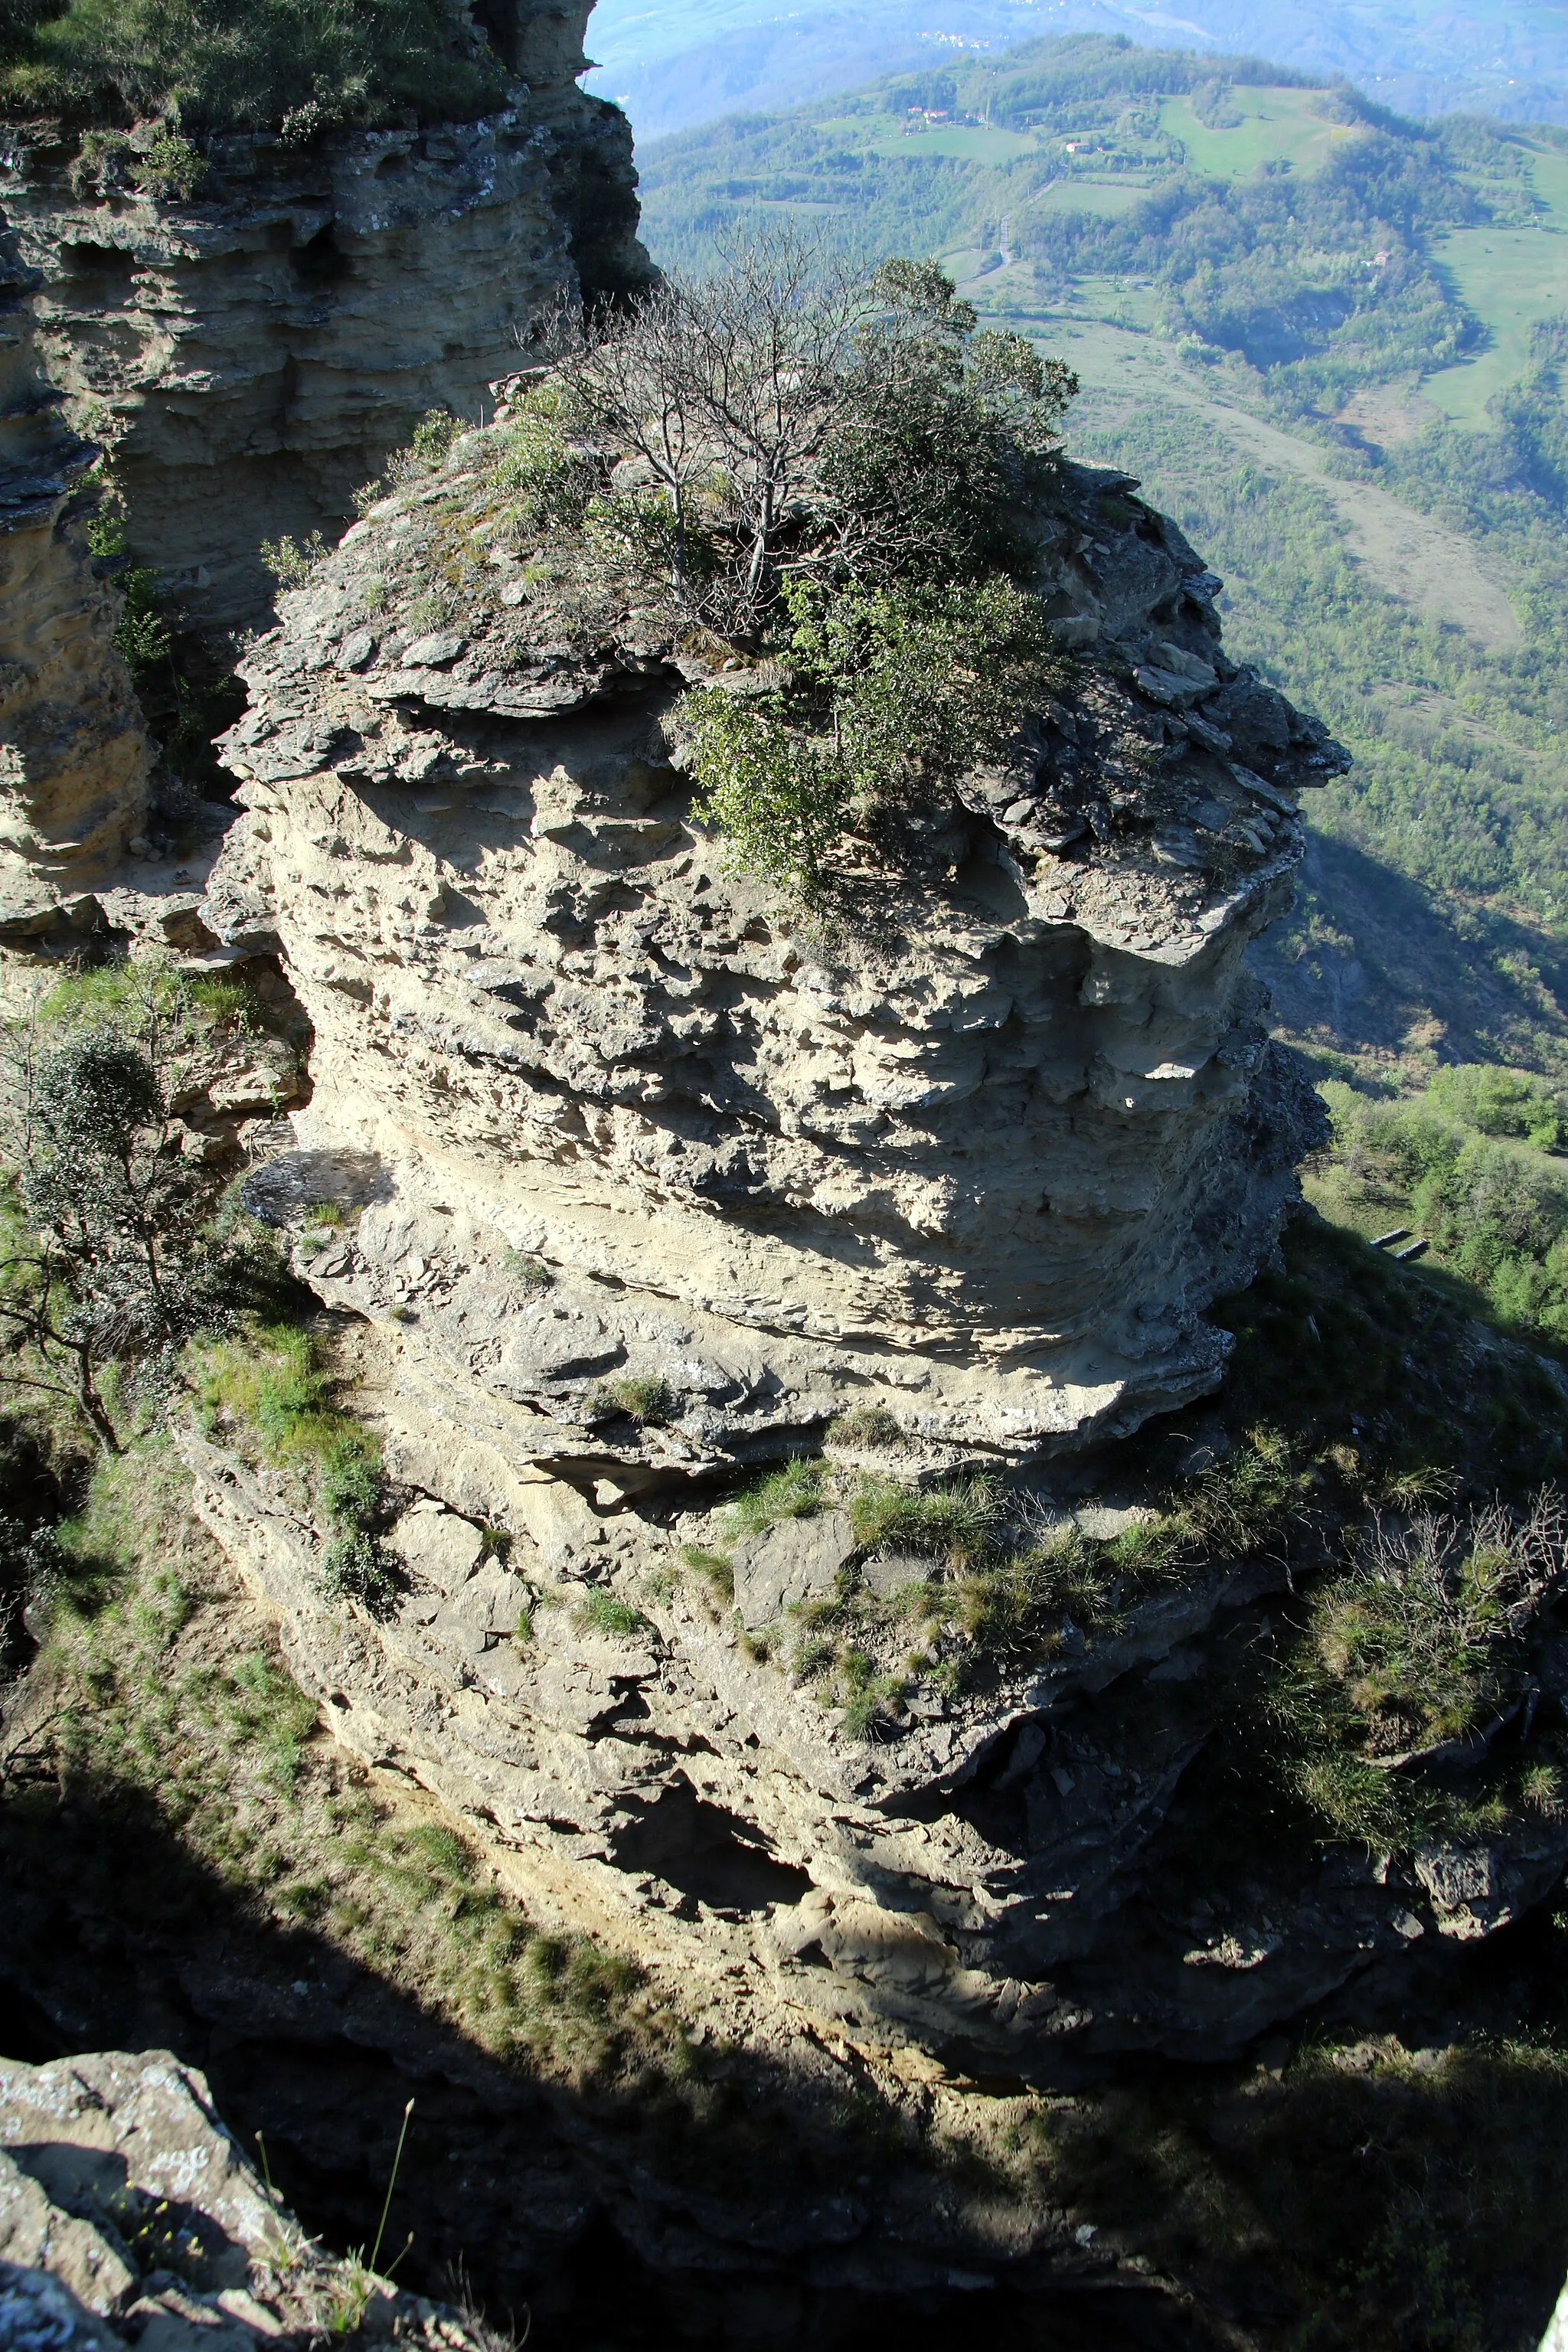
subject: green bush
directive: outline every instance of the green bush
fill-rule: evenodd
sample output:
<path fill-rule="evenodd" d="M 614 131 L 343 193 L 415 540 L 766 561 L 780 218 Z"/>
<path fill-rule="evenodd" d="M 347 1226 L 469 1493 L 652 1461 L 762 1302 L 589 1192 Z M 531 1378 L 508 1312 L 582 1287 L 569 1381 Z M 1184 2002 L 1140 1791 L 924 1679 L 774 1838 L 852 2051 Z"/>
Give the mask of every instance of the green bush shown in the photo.
<path fill-rule="evenodd" d="M 938 802 L 967 767 L 1001 751 L 1026 714 L 1061 687 L 1067 675 L 1039 602 L 1002 578 L 978 583 L 827 592 L 804 587 L 790 592 L 792 686 L 786 690 L 741 698 L 719 686 L 696 690 L 680 708 L 697 792 L 693 812 L 729 838 L 742 865 L 818 899 L 832 887 L 833 854 L 841 834 L 864 828 L 900 808 Z"/>
<path fill-rule="evenodd" d="M 319 529 L 302 545 L 286 533 L 274 541 L 261 541 L 259 551 L 264 563 L 282 590 L 289 591 L 300 588 L 307 583 L 316 566 L 330 551 Z"/>
<path fill-rule="evenodd" d="M 357 1600 L 374 1614 L 383 1612 L 393 1604 L 398 1589 L 395 1574 L 382 1545 L 372 1532 L 359 1528 L 348 1528 L 332 1538 L 323 1554 L 321 1573 L 321 1591 L 327 1601 Z"/>
<path fill-rule="evenodd" d="M 472 120 L 504 98 L 505 72 L 464 9 L 442 0 L 41 0 L 8 8 L 0 33 L 0 110 L 11 115 L 56 111 L 79 123 L 121 123 L 164 118 L 147 159 L 161 193 L 187 193 L 181 122 L 200 135 L 221 130 L 276 131 L 288 121 L 294 142 L 334 122 L 386 123 L 411 111 L 421 120 Z"/>
<path fill-rule="evenodd" d="M 1511 1072 L 1472 1066 L 1438 1074 L 1424 1096 L 1394 1103 L 1370 1101 L 1335 1080 L 1323 1087 L 1334 1129 L 1333 1160 L 1354 1209 L 1364 1195 L 1373 1209 L 1401 1204 L 1440 1263 L 1483 1292 L 1498 1317 L 1568 1343 L 1568 1171 L 1537 1144 L 1512 1139 L 1522 1132 L 1557 1140 L 1556 1097 Z"/>

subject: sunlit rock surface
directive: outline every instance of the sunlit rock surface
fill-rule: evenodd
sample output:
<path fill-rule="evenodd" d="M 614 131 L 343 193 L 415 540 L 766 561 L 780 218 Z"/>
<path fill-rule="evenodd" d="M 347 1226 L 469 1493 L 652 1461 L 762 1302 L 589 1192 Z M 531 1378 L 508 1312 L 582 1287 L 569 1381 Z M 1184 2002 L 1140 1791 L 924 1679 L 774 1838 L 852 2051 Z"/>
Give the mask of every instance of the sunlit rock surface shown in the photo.
<path fill-rule="evenodd" d="M 58 394 L 45 379 L 36 345 L 34 311 L 39 279 L 20 259 L 14 233 L 0 214 L 0 921 L 26 929 L 30 913 L 47 923 L 58 898 L 100 879 L 121 860 L 144 809 L 153 751 L 123 659 L 113 643 L 121 601 L 91 557 L 79 510 L 82 478 L 97 452 L 66 426 Z"/>

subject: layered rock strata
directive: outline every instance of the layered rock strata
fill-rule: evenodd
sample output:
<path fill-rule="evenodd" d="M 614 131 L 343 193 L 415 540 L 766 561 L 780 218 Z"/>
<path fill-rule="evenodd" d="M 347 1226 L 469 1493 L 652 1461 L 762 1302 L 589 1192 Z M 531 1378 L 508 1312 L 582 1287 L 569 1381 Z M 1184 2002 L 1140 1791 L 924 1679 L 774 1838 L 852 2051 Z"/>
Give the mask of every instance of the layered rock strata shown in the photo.
<path fill-rule="evenodd" d="M 353 2329 L 433 2352 L 478 2352 L 485 2338 L 453 2310 L 418 2298 L 317 2249 L 269 2192 L 215 2112 L 205 2078 L 167 2052 L 83 2053 L 39 2066 L 0 2059 L 0 2342 L 18 2352 L 109 2352 L 121 2344 L 248 2352 L 264 2344 L 305 2347 Z"/>
<path fill-rule="evenodd" d="M 58 394 L 46 381 L 35 346 L 33 309 L 40 279 L 19 257 L 16 236 L 0 215 L 0 918 L 9 926 L 50 919 L 58 898 L 100 878 L 119 863 L 142 822 L 153 751 L 124 661 L 113 643 L 121 599 L 100 573 L 87 541 L 79 509 L 82 478 L 99 452 L 66 427 Z"/>
<path fill-rule="evenodd" d="M 510 2 L 492 9 L 491 38 L 514 82 L 504 109 L 477 123 L 324 133 L 303 148 L 272 136 L 229 135 L 211 142 L 209 175 L 194 202 L 163 203 L 126 184 L 94 188 L 83 178 L 76 135 L 47 123 L 12 126 L 5 132 L 0 186 L 30 263 L 43 273 L 39 330 L 56 380 L 111 444 L 139 549 L 202 626 L 231 626 L 265 614 L 275 585 L 258 553 L 263 541 L 341 531 L 356 491 L 430 408 L 476 419 L 488 409 L 488 386 L 516 360 L 515 329 L 559 290 L 606 293 L 642 280 L 649 268 L 638 243 L 630 131 L 619 110 L 579 90 L 586 5 L 551 8 Z"/>
<path fill-rule="evenodd" d="M 501 435 L 461 442 L 445 475 L 388 499 L 346 538 L 245 664 L 252 706 L 225 751 L 245 811 L 214 874 L 205 919 L 234 946 L 280 947 L 315 1026 L 316 1113 L 301 1140 L 379 1153 L 403 1203 L 465 1220 L 454 1283 L 504 1248 L 540 1255 L 557 1277 L 549 1299 L 458 1303 L 427 1318 L 430 1354 L 474 1396 L 522 1411 L 537 1461 L 647 1485 L 663 1474 L 781 1454 L 852 1407 L 889 1407 L 937 1458 L 974 1450 L 1021 1462 L 1180 1403 L 1215 1384 L 1224 1348 L 1202 1310 L 1269 1249 L 1316 1114 L 1311 1097 L 1267 1042 L 1244 950 L 1288 902 L 1302 838 L 1295 795 L 1335 763 L 1321 732 L 1221 652 L 1209 577 L 1186 544 L 1110 478 L 1069 468 L 1041 549 L 1041 584 L 1064 643 L 1085 653 L 1069 694 L 1019 740 L 1011 763 L 971 774 L 876 937 L 803 929 L 694 824 L 668 722 L 685 679 L 707 673 L 631 616 L 584 652 L 531 608 L 519 557 L 498 552 L 495 593 L 449 626 L 416 636 L 386 603 L 454 540 Z M 607 1377 L 666 1381 L 677 1404 L 657 1428 L 591 1409 Z"/>
<path fill-rule="evenodd" d="M 609 1507 L 521 1461 L 516 1419 L 459 1428 L 394 1330 L 360 1341 L 349 1364 L 397 1485 L 396 1594 L 375 1613 L 322 1597 L 328 1538 L 280 1478 L 199 1437 L 187 1440 L 199 1511 L 280 1627 L 289 1661 L 338 1740 L 366 1765 L 407 1775 L 466 1822 L 538 1921 L 598 1934 L 661 1971 L 700 2014 L 791 2017 L 879 2043 L 912 2035 L 958 2064 L 1071 2084 L 1086 2064 L 1140 2050 L 1201 2061 L 1230 2056 L 1378 1963 L 1488 1936 L 1543 1899 L 1568 1860 L 1568 1824 L 1539 1815 L 1468 1840 L 1435 1839 L 1410 1856 L 1194 1845 L 1191 1774 L 1233 1705 L 1237 1680 L 1293 1580 L 1323 1562 L 1310 1542 L 1249 1558 L 1217 1553 L 1174 1589 L 1130 1602 L 1089 1636 L 1064 1602 L 1048 1633 L 959 1686 L 917 1673 L 869 1738 L 810 1686 L 810 1610 L 852 1609 L 875 1648 L 878 1602 L 942 1572 L 929 1560 L 864 1547 L 832 1504 L 743 1538 L 690 1492 L 657 1507 Z M 1136 1513 L 1072 1497 L 1071 1484 L 1031 1490 L 1035 1509 L 1102 1531 Z M 1568 1694 L 1568 1644 L 1555 1638 L 1542 1669 L 1546 1705 Z M 319 1286 L 346 1303 L 353 1283 L 323 1273 Z"/>
<path fill-rule="evenodd" d="M 203 919 L 237 949 L 278 950 L 314 1024 L 313 1098 L 287 1152 L 252 1178 L 251 1205 L 296 1236 L 297 1263 L 324 1299 L 372 1328 L 352 1370 L 401 1496 L 395 1598 L 377 1614 L 322 1599 L 321 1536 L 279 1481 L 193 1439 L 202 1511 L 283 1624 L 292 1662 L 351 1748 L 411 1773 L 482 1830 L 539 1916 L 593 1924 L 685 1971 L 742 1969 L 801 2008 L 1053 2061 L 1122 2048 L 1228 2049 L 1427 1927 L 1475 1933 L 1529 1897 L 1557 1851 L 1432 1864 L 1434 1890 L 1356 1871 L 1289 1897 L 1281 1933 L 1248 1916 L 1158 1927 L 1138 1958 L 1115 1926 L 1184 1774 L 1223 1708 L 1231 1640 L 1291 1571 L 1283 1560 L 1220 1558 L 1089 1643 L 1071 1622 L 965 1684 L 916 1675 L 873 1737 L 815 1693 L 798 1654 L 814 1610 L 876 1601 L 939 1570 L 863 1542 L 835 1497 L 857 1474 L 1001 1473 L 1023 1523 L 1060 1522 L 1075 1455 L 1215 1386 L 1226 1347 L 1203 1309 L 1270 1250 L 1317 1118 L 1312 1097 L 1266 1042 L 1244 950 L 1288 902 L 1303 837 L 1296 796 L 1340 763 L 1321 732 L 1221 650 L 1212 574 L 1123 478 L 1065 466 L 1041 532 L 1037 587 L 1076 665 L 1059 699 L 908 839 L 872 931 L 793 921 L 692 818 L 676 703 L 693 678 L 749 691 L 751 672 L 705 667 L 637 612 L 574 635 L 518 552 L 501 547 L 446 627 L 420 624 L 429 558 L 471 534 L 504 434 L 459 442 L 444 471 L 383 502 L 317 571 L 246 664 L 252 708 L 226 742 L 244 811 L 215 872 Z M 838 1472 L 819 1506 L 742 1542 L 717 1507 L 737 1471 L 826 1444 Z"/>

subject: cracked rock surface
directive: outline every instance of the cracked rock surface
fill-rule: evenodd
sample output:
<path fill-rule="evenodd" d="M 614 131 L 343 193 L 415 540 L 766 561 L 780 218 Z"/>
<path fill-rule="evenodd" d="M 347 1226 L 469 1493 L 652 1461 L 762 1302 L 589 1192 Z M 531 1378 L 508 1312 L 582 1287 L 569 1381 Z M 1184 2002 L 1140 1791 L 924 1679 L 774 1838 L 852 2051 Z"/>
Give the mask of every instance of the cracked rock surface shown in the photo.
<path fill-rule="evenodd" d="M 686 682 L 715 674 L 635 612 L 575 634 L 505 571 L 440 631 L 405 629 L 388 602 L 480 504 L 494 437 L 470 435 L 436 475 L 384 500 L 316 570 L 246 663 L 252 705 L 226 744 L 244 811 L 212 876 L 202 919 L 234 948 L 278 952 L 314 1027 L 311 1100 L 285 1150 L 249 1180 L 251 1206 L 292 1236 L 296 1265 L 358 1334 L 353 1377 L 397 1491 L 395 1601 L 378 1613 L 322 1600 L 322 1534 L 278 1483 L 204 1438 L 191 1441 L 204 1516 L 284 1625 L 291 1663 L 351 1749 L 410 1773 L 479 1830 L 539 1916 L 595 1927 L 681 1970 L 735 1968 L 788 2007 L 1046 2063 L 1146 2046 L 1194 2056 L 1234 2048 L 1414 1933 L 1454 1931 L 1468 1900 L 1387 1873 L 1249 1894 L 1200 1925 L 1125 1907 L 1225 1696 L 1226 1644 L 1290 1573 L 1284 1562 L 1219 1559 L 1088 1643 L 1073 1625 L 961 1692 L 916 1685 L 872 1742 L 784 1668 L 778 1629 L 847 1586 L 880 1601 L 932 1570 L 860 1542 L 837 1506 L 735 1541 L 719 1507 L 739 1472 L 830 1444 L 853 1467 L 856 1427 L 880 1433 L 906 1481 L 987 1469 L 1048 1515 L 1075 1457 L 1216 1385 L 1226 1345 L 1203 1311 L 1270 1251 L 1320 1114 L 1291 1063 L 1268 1048 L 1243 950 L 1288 903 L 1302 842 L 1298 793 L 1341 763 L 1335 746 L 1220 647 L 1212 574 L 1124 478 L 1065 465 L 1040 536 L 1037 586 L 1075 659 L 1070 683 L 998 768 L 968 776 L 873 933 L 794 922 L 692 820 L 671 709 Z M 1555 1864 L 1542 1853 L 1494 1858 L 1504 1912 Z M 1138 1512 L 1108 1500 L 1085 1507 L 1084 1532 L 1107 1539 Z M 731 1580 L 716 1600 L 691 1557 Z"/>
<path fill-rule="evenodd" d="M 213 2109 L 205 2078 L 167 2052 L 82 2053 L 37 2066 L 0 2059 L 0 2341 L 12 2352 L 113 2352 L 121 2345 L 146 2346 L 149 2352 L 252 2352 L 259 2344 L 317 2344 L 360 2305 L 366 2334 L 439 2352 L 466 2352 L 480 2341 L 458 2315 L 321 2253 L 267 2190 Z"/>
<path fill-rule="evenodd" d="M 204 628 L 253 624 L 273 597 L 261 541 L 342 530 L 354 493 L 432 407 L 473 416 L 516 354 L 513 327 L 561 289 L 602 294 L 644 279 L 628 126 L 619 110 L 577 89 L 590 0 L 553 8 L 509 0 L 487 13 L 511 85 L 507 107 L 478 123 L 329 132 L 303 149 L 269 135 L 231 134 L 212 142 L 210 178 L 192 203 L 167 203 L 82 180 L 75 135 L 48 121 L 8 126 L 0 156 L 0 192 L 31 265 L 42 273 L 39 337 L 56 380 L 73 401 L 107 416 L 141 553 L 158 565 L 188 614 Z"/>
<path fill-rule="evenodd" d="M 113 642 L 120 599 L 100 573 L 86 541 L 76 500 L 83 477 L 98 452 L 66 426 L 58 392 L 46 381 L 37 346 L 34 311 L 40 278 L 21 258 L 15 232 L 0 213 L 0 920 L 11 939 L 53 922 L 58 898 L 101 878 L 119 863 L 143 814 L 153 751 L 123 659 Z"/>

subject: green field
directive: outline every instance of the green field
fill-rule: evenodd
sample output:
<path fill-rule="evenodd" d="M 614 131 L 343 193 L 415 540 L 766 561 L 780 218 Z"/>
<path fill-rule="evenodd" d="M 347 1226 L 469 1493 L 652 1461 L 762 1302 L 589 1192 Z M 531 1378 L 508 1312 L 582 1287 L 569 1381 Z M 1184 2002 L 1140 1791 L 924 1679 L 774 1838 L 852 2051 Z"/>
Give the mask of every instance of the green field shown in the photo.
<path fill-rule="evenodd" d="M 1038 152 L 1040 142 L 1026 134 L 981 126 L 948 128 L 916 131 L 899 131 L 871 143 L 868 151 L 885 161 L 921 161 L 938 157 L 985 164 L 1006 163 L 1024 154 Z"/>
<path fill-rule="evenodd" d="M 1300 89 L 1235 86 L 1230 94 L 1232 106 L 1244 118 L 1237 127 L 1215 130 L 1200 121 L 1187 96 L 1167 99 L 1160 108 L 1161 130 L 1183 142 L 1190 166 L 1202 175 L 1234 179 L 1250 177 L 1267 162 L 1281 162 L 1301 173 L 1317 170 L 1336 145 L 1352 135 L 1349 128 L 1326 121 L 1321 110 L 1321 93 Z"/>
<path fill-rule="evenodd" d="M 1148 192 L 1150 184 L 1131 178 L 1100 179 L 1074 176 L 1055 181 L 1035 199 L 1035 210 L 1049 214 L 1079 213 L 1107 218 L 1117 217 L 1130 211 Z"/>
<path fill-rule="evenodd" d="M 1457 298 L 1479 319 L 1488 332 L 1488 345 L 1472 360 L 1430 373 L 1422 384 L 1423 395 L 1453 422 L 1475 428 L 1486 425 L 1486 403 L 1520 377 L 1530 357 L 1532 329 L 1543 320 L 1568 313 L 1568 156 L 1536 141 L 1521 141 L 1530 150 L 1530 178 L 1534 195 L 1546 208 L 1537 227 L 1490 227 L 1458 230 L 1433 241 L 1432 258 L 1446 272 Z"/>
<path fill-rule="evenodd" d="M 1489 345 L 1475 359 L 1434 373 L 1423 381 L 1422 394 L 1455 422 L 1477 427 L 1486 423 L 1486 402 L 1521 376 L 1529 358 L 1532 328 L 1545 318 L 1568 312 L 1568 234 L 1544 226 L 1526 229 L 1476 228 L 1457 231 L 1434 242 L 1433 257 L 1449 277 L 1458 299 L 1479 318 L 1489 332 Z"/>

